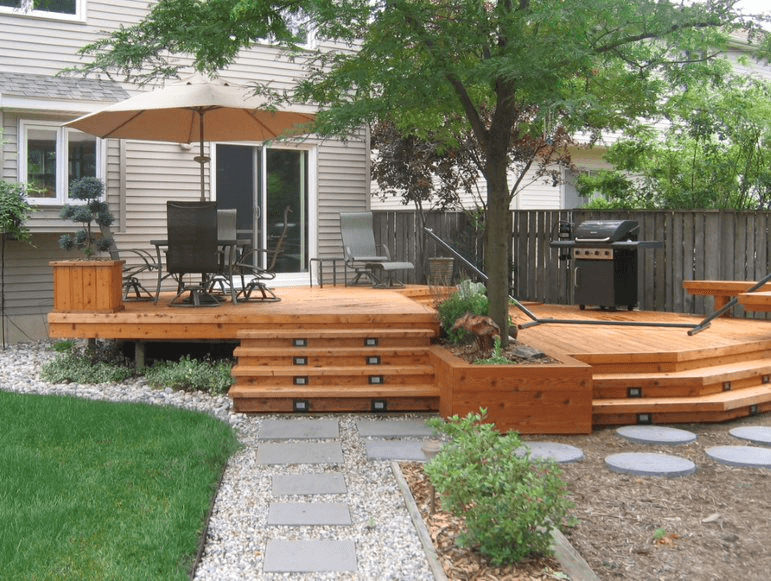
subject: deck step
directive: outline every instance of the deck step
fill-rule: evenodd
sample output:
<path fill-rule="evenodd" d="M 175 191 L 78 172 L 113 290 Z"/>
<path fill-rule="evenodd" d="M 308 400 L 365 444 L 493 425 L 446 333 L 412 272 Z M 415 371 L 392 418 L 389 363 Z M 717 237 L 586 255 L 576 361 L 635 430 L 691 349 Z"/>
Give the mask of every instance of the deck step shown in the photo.
<path fill-rule="evenodd" d="M 648 373 L 593 373 L 593 399 L 668 397 L 692 397 L 749 388 L 761 384 L 771 383 L 771 359 L 763 358 L 728 363 L 696 369 L 690 369 L 672 372 Z"/>
<path fill-rule="evenodd" d="M 238 358 L 240 365 L 248 366 L 261 365 L 278 366 L 282 365 L 302 367 L 339 366 L 345 365 L 356 366 L 367 365 L 371 366 L 386 365 L 410 365 L 427 364 L 430 360 L 426 346 L 382 347 L 373 352 L 373 347 L 333 347 L 292 349 L 272 347 L 248 347 L 240 346 L 235 349 L 234 356 Z"/>
<path fill-rule="evenodd" d="M 419 327 L 410 329 L 396 328 L 372 329 L 307 329 L 249 330 L 239 334 L 242 347 L 293 349 L 337 347 L 363 347 L 372 349 L 380 347 L 428 347 L 437 333 L 432 329 Z"/>
<path fill-rule="evenodd" d="M 233 367 L 231 374 L 240 385 L 256 385 L 268 383 L 280 385 L 308 386 L 312 385 L 353 386 L 358 385 L 377 386 L 386 384 L 393 385 L 404 385 L 434 381 L 434 369 L 432 365 L 407 366 L 403 365 L 375 366 L 309 367 L 305 366 L 244 366 L 239 364 Z"/>
<path fill-rule="evenodd" d="M 340 328 L 249 330 L 240 334 L 241 345 L 233 352 L 239 361 L 232 371 L 235 382 L 229 392 L 236 411 L 269 413 L 358 411 L 437 411 L 439 407 L 439 391 L 429 350 L 432 340 L 436 335 L 435 329 L 423 327 L 410 328 Z"/>
<path fill-rule="evenodd" d="M 722 421 L 765 412 L 771 410 L 771 385 L 763 385 L 736 391 L 730 391 L 698 397 L 675 397 L 628 399 L 608 399 L 592 400 L 593 425 L 610 425 L 644 423 L 676 423 Z"/>
<path fill-rule="evenodd" d="M 631 368 L 636 373 L 669 373 L 710 367 L 750 360 L 771 359 L 771 341 L 764 341 L 744 344 L 705 349 L 697 349 L 680 352 L 657 352 L 596 354 L 578 354 L 575 358 L 592 366 L 595 374 L 621 374 L 628 373 Z"/>
<path fill-rule="evenodd" d="M 439 388 L 434 384 L 363 386 L 348 386 L 344 389 L 332 387 L 265 385 L 257 387 L 237 384 L 230 389 L 230 395 L 233 399 L 234 411 L 241 413 L 287 413 L 310 412 L 379 412 L 398 411 L 430 412 L 439 410 Z"/>

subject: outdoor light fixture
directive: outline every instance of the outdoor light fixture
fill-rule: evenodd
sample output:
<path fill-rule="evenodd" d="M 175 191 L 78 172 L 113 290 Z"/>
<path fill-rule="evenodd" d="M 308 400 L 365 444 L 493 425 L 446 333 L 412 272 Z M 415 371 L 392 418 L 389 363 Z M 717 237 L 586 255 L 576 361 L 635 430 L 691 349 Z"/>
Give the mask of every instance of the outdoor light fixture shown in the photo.
<path fill-rule="evenodd" d="M 293 402 L 293 411 L 297 413 L 309 412 L 310 408 L 310 404 L 309 400 L 301 399 L 294 399 Z"/>
<path fill-rule="evenodd" d="M 387 412 L 387 400 L 372 400 L 372 412 Z"/>

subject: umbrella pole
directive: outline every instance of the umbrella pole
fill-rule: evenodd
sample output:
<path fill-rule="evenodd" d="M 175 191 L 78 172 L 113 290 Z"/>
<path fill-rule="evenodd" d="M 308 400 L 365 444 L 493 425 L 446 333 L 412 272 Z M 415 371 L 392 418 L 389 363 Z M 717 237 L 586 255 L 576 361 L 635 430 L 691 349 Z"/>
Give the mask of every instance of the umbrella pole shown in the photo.
<path fill-rule="evenodd" d="M 205 188 L 205 164 L 209 161 L 208 157 L 204 155 L 204 111 L 198 111 L 199 117 L 200 140 L 199 155 L 194 159 L 200 163 L 200 177 L 201 201 L 206 201 Z"/>

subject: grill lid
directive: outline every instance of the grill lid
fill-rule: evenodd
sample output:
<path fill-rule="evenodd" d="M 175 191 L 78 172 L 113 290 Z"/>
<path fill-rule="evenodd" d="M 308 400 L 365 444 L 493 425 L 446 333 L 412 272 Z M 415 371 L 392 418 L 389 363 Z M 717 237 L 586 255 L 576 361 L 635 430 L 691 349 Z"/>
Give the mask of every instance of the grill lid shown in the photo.
<path fill-rule="evenodd" d="M 631 220 L 591 220 L 580 223 L 575 230 L 575 242 L 604 243 L 610 243 L 627 240 L 637 240 L 639 228 L 638 222 Z"/>

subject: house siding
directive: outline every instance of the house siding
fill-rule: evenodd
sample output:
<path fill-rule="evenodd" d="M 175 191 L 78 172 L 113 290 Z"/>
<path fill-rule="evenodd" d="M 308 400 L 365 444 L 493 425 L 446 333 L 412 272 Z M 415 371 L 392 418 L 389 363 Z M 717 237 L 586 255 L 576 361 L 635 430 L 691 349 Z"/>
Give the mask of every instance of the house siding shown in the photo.
<path fill-rule="evenodd" d="M 181 148 L 179 144 L 108 139 L 105 143 L 104 177 L 108 202 L 115 218 L 113 229 L 119 247 L 152 249 L 148 240 L 166 237 L 166 200 L 197 200 L 200 195 L 200 167 L 193 159 L 198 153 L 197 147 Z M 83 62 L 77 52 L 82 46 L 99 38 L 102 30 L 111 30 L 138 22 L 147 12 L 149 3 L 144 0 L 118 0 L 114 1 L 88 1 L 85 22 L 71 22 L 29 17 L 19 14 L 0 13 L 0 72 L 55 76 L 61 70 Z M 342 257 L 339 229 L 340 209 L 367 208 L 369 204 L 369 167 L 367 134 L 362 130 L 345 140 L 309 138 L 302 140 L 302 146 L 314 148 L 317 163 L 309 180 L 317 186 L 317 197 L 310 207 L 316 211 L 310 218 L 316 228 L 316 240 L 311 241 L 311 256 Z M 4 311 L 6 328 L 28 327 L 29 335 L 40 335 L 44 320 L 53 303 L 52 274 L 48 261 L 69 256 L 58 248 L 57 240 L 61 232 L 74 232 L 78 227 L 59 218 L 60 207 L 47 206 L 35 213 L 29 223 L 36 247 L 9 246 L 6 250 L 6 302 Z M 50 108 L 40 99 L 30 108 L 3 106 L 5 95 L 0 94 L 0 122 L 4 142 L 0 148 L 0 179 L 18 181 L 18 131 L 20 118 L 65 122 L 106 104 L 64 97 L 52 99 Z M 275 47 L 263 43 L 243 52 L 221 76 L 236 83 L 267 82 L 276 90 L 289 89 L 302 71 L 302 58 L 288 59 Z M 205 178 L 208 191 L 211 178 L 208 165 Z M 138 88 L 124 85 L 129 94 L 136 94 Z M 23 331 L 18 334 L 22 341 L 28 335 Z M 342 49 L 323 44 L 322 49 Z"/>

